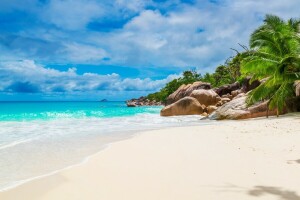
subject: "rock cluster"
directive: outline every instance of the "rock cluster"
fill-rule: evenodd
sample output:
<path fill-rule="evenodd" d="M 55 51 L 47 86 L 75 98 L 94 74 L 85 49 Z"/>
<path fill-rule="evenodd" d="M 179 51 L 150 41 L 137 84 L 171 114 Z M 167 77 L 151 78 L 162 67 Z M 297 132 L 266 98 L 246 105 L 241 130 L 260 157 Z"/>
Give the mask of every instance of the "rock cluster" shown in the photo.
<path fill-rule="evenodd" d="M 242 86 L 238 82 L 222 86 L 222 87 L 211 89 L 211 85 L 209 83 L 201 82 L 194 82 L 193 84 L 183 85 L 179 88 L 167 98 L 167 106 L 160 111 L 161 116 L 184 115 L 198 114 L 200 115 L 207 116 L 215 111 L 221 106 L 231 101 L 235 97 L 243 95 L 246 90 L 247 92 L 247 87 L 243 87 L 246 89 L 242 89 Z M 193 103 L 192 108 L 190 108 L 187 102 Z M 184 107 L 181 100 L 185 101 Z M 200 104 L 196 106 L 195 101 L 196 101 Z"/>
<path fill-rule="evenodd" d="M 160 102 L 158 102 L 154 100 L 152 101 L 148 99 L 147 98 L 142 96 L 143 97 L 141 97 L 137 99 L 131 99 L 126 101 L 126 103 L 127 107 L 131 107 L 144 106 L 159 106 L 164 105 Z"/>
<path fill-rule="evenodd" d="M 160 115 L 163 116 L 188 115 L 198 115 L 207 116 L 211 119 L 215 119 L 219 120 L 226 119 L 242 119 L 276 115 L 278 110 L 268 110 L 267 101 L 259 102 L 249 107 L 246 103 L 247 96 L 249 92 L 259 86 L 264 80 L 258 81 L 250 82 L 250 78 L 246 78 L 242 84 L 237 82 L 232 84 L 225 85 L 218 88 L 214 88 L 212 89 L 210 84 L 205 82 L 194 82 L 193 84 L 183 85 L 178 88 L 175 92 L 168 96 L 165 107 L 161 110 Z M 285 110 L 299 111 L 300 99 L 300 80 L 294 83 L 296 97 L 290 100 Z M 144 106 L 163 105 L 161 102 L 151 101 L 145 97 L 141 97 L 137 99 L 131 99 L 126 102 L 128 107 Z"/>
<path fill-rule="evenodd" d="M 163 116 L 185 115 L 197 114 L 201 115 L 206 116 L 217 110 L 217 108 L 225 104 L 235 97 L 231 94 L 227 94 L 220 97 L 213 89 L 196 89 L 189 94 L 189 96 L 186 96 L 171 104 L 162 109 L 160 113 L 162 117 Z M 239 92 L 241 91 L 236 91 L 235 94 L 244 94 Z M 195 102 L 198 102 L 197 107 Z M 181 102 L 183 101 L 184 103 Z M 191 105 L 188 104 L 190 103 Z"/>
<path fill-rule="evenodd" d="M 211 118 L 218 119 L 242 119 L 252 117 L 258 117 L 266 114 L 267 110 L 266 103 L 258 104 L 251 107 L 247 108 L 245 100 L 246 98 L 246 93 L 256 87 L 261 83 L 259 82 L 254 82 L 250 84 L 250 78 L 241 84 L 237 82 L 232 84 L 225 85 L 218 88 L 211 89 L 211 85 L 208 83 L 200 82 L 196 82 L 192 84 L 184 85 L 180 87 L 173 93 L 167 98 L 167 106 L 160 111 L 161 116 L 188 115 L 196 114 L 206 116 L 211 115 L 210 119 Z M 269 116 L 277 113 L 274 111 L 269 111 Z"/>

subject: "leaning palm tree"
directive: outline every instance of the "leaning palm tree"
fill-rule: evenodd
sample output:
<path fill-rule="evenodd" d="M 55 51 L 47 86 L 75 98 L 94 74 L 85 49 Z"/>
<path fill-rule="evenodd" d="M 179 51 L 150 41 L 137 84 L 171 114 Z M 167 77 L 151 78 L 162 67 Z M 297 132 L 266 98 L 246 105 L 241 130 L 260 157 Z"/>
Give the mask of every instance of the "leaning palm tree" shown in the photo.
<path fill-rule="evenodd" d="M 241 67 L 241 71 L 244 76 L 252 75 L 252 80 L 265 79 L 262 84 L 251 92 L 248 97 L 247 102 L 250 105 L 259 101 L 269 99 L 268 105 L 268 109 L 277 109 L 277 115 L 282 111 L 286 104 L 286 99 L 291 97 L 294 95 L 293 86 L 294 81 L 299 78 L 300 72 L 300 41 L 299 30 L 300 20 L 291 19 L 287 21 L 285 21 L 274 15 L 266 15 L 263 25 L 253 32 L 250 39 L 250 50 L 244 53 L 243 54 L 243 59 Z"/>

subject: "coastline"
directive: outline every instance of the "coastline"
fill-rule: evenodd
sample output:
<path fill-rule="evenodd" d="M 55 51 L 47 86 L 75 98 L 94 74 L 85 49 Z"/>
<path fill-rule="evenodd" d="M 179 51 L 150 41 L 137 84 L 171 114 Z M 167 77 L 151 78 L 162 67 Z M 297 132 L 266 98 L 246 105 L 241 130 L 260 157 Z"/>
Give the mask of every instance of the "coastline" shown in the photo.
<path fill-rule="evenodd" d="M 116 118 L 96 119 L 65 119 L 57 124 L 58 120 L 51 120 L 47 121 L 43 120 L 39 120 L 20 122 L 1 122 L 5 124 L 14 124 L 21 127 L 25 124 L 28 126 L 36 125 L 41 130 L 46 124 L 46 127 L 52 126 L 55 131 L 63 130 L 66 122 L 69 125 L 68 130 L 73 129 L 72 134 L 68 133 L 81 144 L 76 146 L 81 153 L 78 156 L 78 149 L 74 149 L 75 147 L 71 148 L 76 151 L 73 156 L 66 152 L 59 152 L 63 154 L 56 153 L 56 156 L 62 156 L 62 161 L 49 157 L 49 153 L 54 153 L 59 146 L 56 142 L 55 146 L 51 146 L 52 152 L 43 153 L 43 157 L 38 159 L 39 158 L 30 157 L 27 162 L 31 163 L 41 159 L 45 162 L 50 162 L 44 167 L 38 164 L 34 166 L 21 165 L 21 167 L 28 170 L 18 171 L 7 170 L 8 167 L 12 168 L 11 164 L 7 163 L 8 159 L 5 159 L 7 155 L 11 155 L 9 159 L 15 163 L 16 155 L 19 157 L 21 156 L 24 161 L 27 158 L 23 151 L 15 150 L 15 145 L 31 150 L 28 153 L 36 155 L 31 146 L 41 146 L 37 143 L 45 141 L 38 141 L 34 144 L 30 143 L 32 139 L 28 139 L 28 143 L 25 141 L 2 146 L 3 150 L 15 151 L 12 154 L 7 152 L 0 152 L 0 155 L 4 156 L 1 165 L 2 174 L 0 176 L 0 193 L 14 188 L 34 180 L 46 177 L 85 163 L 90 158 L 107 148 L 112 144 L 129 139 L 143 132 L 168 128 L 175 127 L 195 126 L 200 124 L 203 125 L 214 123 L 214 121 L 200 121 L 200 116 L 183 116 L 167 118 L 160 117 L 156 115 L 146 114 L 136 116 Z M 111 122 L 116 122 L 120 119 L 126 119 L 127 123 L 133 123 L 133 126 L 126 126 L 118 124 L 119 128 L 112 126 L 104 132 L 104 130 L 101 126 L 109 120 L 114 120 Z M 1 185 L 5 180 L 9 178 L 9 174 L 16 173 L 23 174 L 24 178 L 11 181 Z M 75 133 L 85 131 L 86 134 L 94 133 L 94 136 L 93 136 L 83 143 L 82 139 L 86 140 L 89 135 L 84 136 Z M 70 145 L 68 141 L 64 141 L 64 150 L 69 152 Z M 149 121 L 153 117 L 157 118 L 150 124 L 145 119 Z M 135 124 L 141 124 L 138 128 Z M 20 163 L 16 163 L 19 167 Z M 51 168 L 47 167 L 51 164 Z M 5 128 L 1 131 L 4 132 Z M 74 127 L 74 122 L 76 122 Z"/>
<path fill-rule="evenodd" d="M 92 199 L 188 199 L 197 199 L 201 197 L 207 199 L 254 199 L 256 194 L 262 199 L 285 192 L 291 191 L 300 198 L 300 192 L 297 186 L 297 172 L 299 175 L 299 168 L 297 151 L 300 152 L 300 148 L 291 144 L 300 140 L 300 130 L 299 125 L 300 117 L 298 113 L 286 116 L 236 121 L 225 121 L 221 124 L 211 124 L 203 126 L 194 126 L 159 129 L 136 134 L 132 137 L 121 141 L 111 143 L 103 150 L 90 157 L 84 163 L 70 167 L 51 175 L 36 179 L 6 191 L 0 193 L 0 199 L 16 199 L 25 197 L 29 199 L 81 199 L 85 198 Z M 209 186 L 204 186 L 210 184 L 230 191 L 221 195 Z M 231 192 L 245 187 L 249 189 L 248 193 Z M 286 161 L 282 164 L 280 156 L 286 157 Z M 234 186 L 237 182 L 244 185 Z M 257 168 L 252 173 L 251 167 Z M 271 171 L 275 178 L 270 176 Z M 288 148 L 292 146 L 292 151 Z"/>

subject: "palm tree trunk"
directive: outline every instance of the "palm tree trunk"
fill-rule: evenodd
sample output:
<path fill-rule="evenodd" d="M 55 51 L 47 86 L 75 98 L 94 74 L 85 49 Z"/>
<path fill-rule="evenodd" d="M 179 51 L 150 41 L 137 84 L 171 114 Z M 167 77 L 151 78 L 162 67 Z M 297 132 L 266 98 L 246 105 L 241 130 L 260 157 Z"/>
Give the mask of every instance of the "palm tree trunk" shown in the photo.
<path fill-rule="evenodd" d="M 269 108 L 270 98 L 270 96 L 268 101 L 267 99 L 267 103 L 266 106 L 267 106 L 266 110 L 267 110 L 266 114 L 266 118 L 269 118 Z"/>
<path fill-rule="evenodd" d="M 279 114 L 278 103 L 277 103 L 276 116 L 279 117 Z"/>
<path fill-rule="evenodd" d="M 269 116 L 269 100 L 266 105 L 266 118 L 270 117 Z"/>

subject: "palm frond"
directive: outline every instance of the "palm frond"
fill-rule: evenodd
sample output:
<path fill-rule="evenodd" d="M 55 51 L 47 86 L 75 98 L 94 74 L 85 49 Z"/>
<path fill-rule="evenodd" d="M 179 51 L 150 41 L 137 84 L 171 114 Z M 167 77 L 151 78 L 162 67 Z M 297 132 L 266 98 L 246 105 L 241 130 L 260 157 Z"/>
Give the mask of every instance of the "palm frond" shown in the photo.
<path fill-rule="evenodd" d="M 247 102 L 248 105 L 251 105 L 255 103 L 263 100 L 268 99 L 272 96 L 273 92 L 277 90 L 279 86 L 277 85 L 271 85 L 272 79 L 268 79 L 265 83 L 263 83 L 259 86 L 250 92 L 246 102 Z"/>
<path fill-rule="evenodd" d="M 276 108 L 280 111 L 284 110 L 283 109 L 286 105 L 286 101 L 287 97 L 293 96 L 293 83 L 290 83 L 286 82 L 282 84 L 281 84 L 279 88 L 275 91 L 274 95 L 271 97 L 269 105 L 269 108 L 272 109 Z"/>
<path fill-rule="evenodd" d="M 263 78 L 267 76 L 274 71 L 274 69 L 277 63 L 276 61 L 266 59 L 258 57 L 250 57 L 252 58 L 245 59 L 242 61 L 241 68 L 241 72 L 242 74 L 253 75 L 255 74 L 260 77 Z"/>
<path fill-rule="evenodd" d="M 284 108 L 286 99 L 294 95 L 292 86 L 294 81 L 300 77 L 300 19 L 292 19 L 285 21 L 277 16 L 273 15 L 266 15 L 264 22 L 264 24 L 257 29 L 251 34 L 250 43 L 250 49 L 241 55 L 242 60 L 241 63 L 241 72 L 243 77 L 250 75 L 252 76 L 252 80 L 260 79 L 268 77 L 268 79 L 258 87 L 252 91 L 250 93 L 247 99 L 247 104 L 252 104 L 261 100 L 270 99 L 269 105 L 271 109 L 278 108 L 279 111 Z"/>
<path fill-rule="evenodd" d="M 290 28 L 294 30 L 294 31 L 299 33 L 300 31 L 300 19 L 296 19 L 292 18 L 288 20 L 288 24 Z"/>

